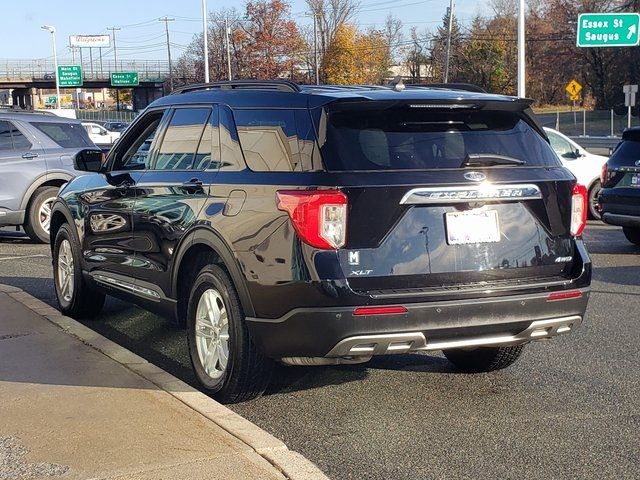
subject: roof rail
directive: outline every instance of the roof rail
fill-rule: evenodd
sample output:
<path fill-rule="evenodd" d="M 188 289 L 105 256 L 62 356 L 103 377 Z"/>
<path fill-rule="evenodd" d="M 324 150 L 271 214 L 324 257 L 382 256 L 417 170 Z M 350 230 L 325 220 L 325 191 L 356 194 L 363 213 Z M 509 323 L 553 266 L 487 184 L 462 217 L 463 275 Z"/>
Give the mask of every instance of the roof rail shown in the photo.
<path fill-rule="evenodd" d="M 484 89 L 476 85 L 468 83 L 433 83 L 431 84 L 406 84 L 406 87 L 414 89 L 417 88 L 432 88 L 452 90 L 457 90 L 480 93 L 488 93 Z"/>
<path fill-rule="evenodd" d="M 298 84 L 294 82 L 286 80 L 235 80 L 233 81 L 221 81 L 188 85 L 183 87 L 178 88 L 172 91 L 171 94 L 179 94 L 197 91 L 202 91 L 211 89 L 232 90 L 240 89 L 259 90 L 268 90 L 288 92 L 300 92 L 301 90 Z"/>

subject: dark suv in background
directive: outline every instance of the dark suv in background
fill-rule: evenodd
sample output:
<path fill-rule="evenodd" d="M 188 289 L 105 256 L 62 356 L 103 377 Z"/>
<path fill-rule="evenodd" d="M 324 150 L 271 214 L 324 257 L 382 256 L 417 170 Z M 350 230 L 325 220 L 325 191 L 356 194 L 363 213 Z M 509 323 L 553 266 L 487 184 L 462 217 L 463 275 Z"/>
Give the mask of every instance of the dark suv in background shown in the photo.
<path fill-rule="evenodd" d="M 599 204 L 602 215 L 602 220 L 606 223 L 623 227 L 623 231 L 627 239 L 634 244 L 640 246 L 640 127 L 624 130 L 621 141 L 603 168 L 601 181 L 602 187 L 599 196 Z"/>
<path fill-rule="evenodd" d="M 99 173 L 78 177 L 65 186 L 54 205 L 51 234 L 56 293 L 62 312 L 79 318 L 96 316 L 107 294 L 119 296 L 187 325 L 189 350 L 195 372 L 203 387 L 228 403 L 259 395 L 268 383 L 274 360 L 291 365 L 321 365 L 364 362 L 374 355 L 440 350 L 461 370 L 475 372 L 505 368 L 517 359 L 526 343 L 572 331 L 582 322 L 590 289 L 591 264 L 581 237 L 587 214 L 587 192 L 560 163 L 531 112 L 529 100 L 480 93 L 433 88 L 301 86 L 285 81 L 259 82 L 244 81 L 191 86 L 153 103 L 135 120 L 101 165 L 99 152 L 83 152 L 75 158 L 78 168 Z"/>

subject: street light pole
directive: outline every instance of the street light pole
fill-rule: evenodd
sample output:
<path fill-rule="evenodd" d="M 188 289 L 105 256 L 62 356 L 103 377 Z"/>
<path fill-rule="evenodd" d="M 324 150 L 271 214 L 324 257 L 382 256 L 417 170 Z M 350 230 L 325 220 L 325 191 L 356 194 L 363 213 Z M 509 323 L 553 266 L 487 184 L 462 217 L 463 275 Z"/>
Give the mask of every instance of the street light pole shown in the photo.
<path fill-rule="evenodd" d="M 315 81 L 316 85 L 319 85 L 319 76 L 318 53 L 318 48 L 317 25 L 317 21 L 318 13 L 314 11 L 313 13 L 314 31 L 314 61 L 315 77 Z"/>
<path fill-rule="evenodd" d="M 518 27 L 517 32 L 518 36 L 517 41 L 518 45 L 517 80 L 517 93 L 519 97 L 526 97 L 526 85 L 525 45 L 525 0 L 519 0 L 518 23 Z"/>
<path fill-rule="evenodd" d="M 54 26 L 44 25 L 41 28 L 48 31 L 52 34 L 53 52 L 54 63 L 55 73 L 56 97 L 56 108 L 59 109 L 61 108 L 60 98 L 60 94 L 58 68 L 57 54 L 56 49 L 56 39 L 55 34 L 56 30 Z"/>
<path fill-rule="evenodd" d="M 202 0 L 203 29 L 204 55 L 204 79 L 205 83 L 209 83 L 209 69 L 208 46 L 208 28 L 207 13 L 206 0 Z"/>
<path fill-rule="evenodd" d="M 225 31 L 226 56 L 227 64 L 228 76 L 228 80 L 231 81 L 232 79 L 231 63 L 230 50 L 230 36 L 229 38 L 230 31 L 227 18 L 225 17 L 224 25 Z"/>

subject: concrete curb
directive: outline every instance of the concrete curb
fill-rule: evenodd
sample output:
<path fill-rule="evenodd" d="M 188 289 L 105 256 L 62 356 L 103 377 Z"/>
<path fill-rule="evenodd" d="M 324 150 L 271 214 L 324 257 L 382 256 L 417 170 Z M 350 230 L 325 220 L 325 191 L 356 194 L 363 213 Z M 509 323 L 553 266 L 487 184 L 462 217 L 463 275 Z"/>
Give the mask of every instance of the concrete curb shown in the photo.
<path fill-rule="evenodd" d="M 0 284 L 0 292 L 4 293 L 84 343 L 99 351 L 155 385 L 205 417 L 247 445 L 274 466 L 290 480 L 328 480 L 327 476 L 316 466 L 300 454 L 290 450 L 283 442 L 223 405 L 148 361 L 74 320 L 61 314 L 58 310 L 16 287 Z"/>

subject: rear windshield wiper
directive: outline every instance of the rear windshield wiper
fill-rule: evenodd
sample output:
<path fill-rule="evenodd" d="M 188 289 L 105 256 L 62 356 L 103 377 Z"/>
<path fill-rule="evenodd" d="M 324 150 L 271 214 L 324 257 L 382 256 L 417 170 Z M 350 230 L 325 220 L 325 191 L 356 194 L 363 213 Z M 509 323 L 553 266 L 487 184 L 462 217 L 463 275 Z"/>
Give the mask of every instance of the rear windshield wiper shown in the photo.
<path fill-rule="evenodd" d="M 461 165 L 461 167 L 476 167 L 498 165 L 522 165 L 526 164 L 526 161 L 512 157 L 497 154 L 483 153 L 475 153 L 473 154 L 467 154 L 465 160 Z"/>

